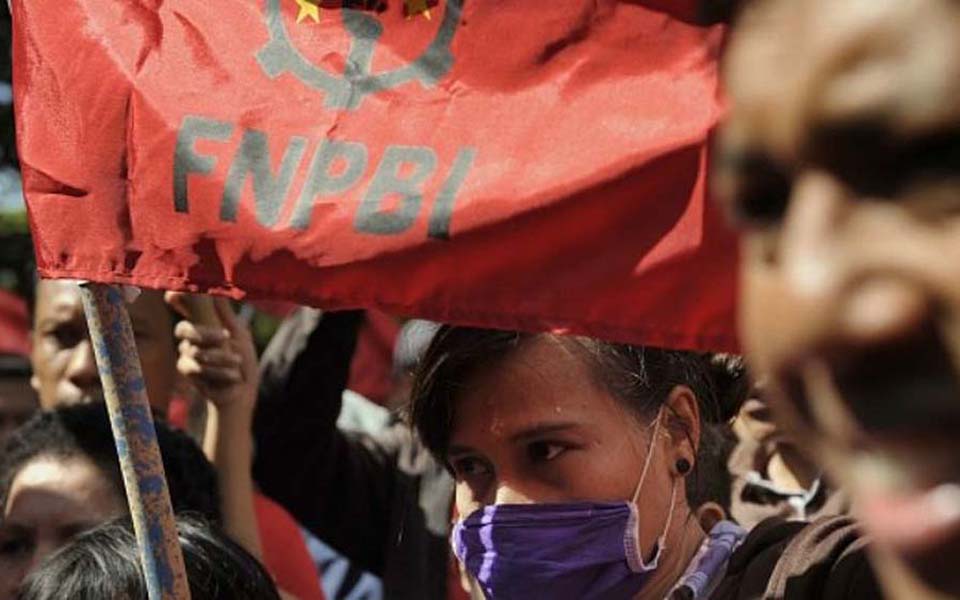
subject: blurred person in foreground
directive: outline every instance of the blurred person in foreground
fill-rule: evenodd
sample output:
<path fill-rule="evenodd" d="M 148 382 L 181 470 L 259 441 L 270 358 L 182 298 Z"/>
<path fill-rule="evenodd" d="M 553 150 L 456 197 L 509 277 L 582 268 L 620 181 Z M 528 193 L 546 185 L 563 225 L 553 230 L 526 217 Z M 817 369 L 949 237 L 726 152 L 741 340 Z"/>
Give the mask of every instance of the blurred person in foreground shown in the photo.
<path fill-rule="evenodd" d="M 744 3 L 727 56 L 725 77 L 734 108 L 721 137 L 715 175 L 716 189 L 743 233 L 741 329 L 752 365 L 768 382 L 780 420 L 850 494 L 855 510 L 875 541 L 874 562 L 890 599 L 960 597 L 960 234 L 960 3 L 952 0 L 756 0 Z"/>
<path fill-rule="evenodd" d="M 72 599 L 139 600 L 147 598 L 147 588 L 140 564 L 139 550 L 130 519 L 122 518 L 102 525 L 77 537 L 53 555 L 25 581 L 17 600 L 51 600 Z M 177 523 L 191 597 L 200 600 L 280 600 L 280 596 L 269 575 L 256 559 L 228 537 L 205 523 L 181 518 Z"/>

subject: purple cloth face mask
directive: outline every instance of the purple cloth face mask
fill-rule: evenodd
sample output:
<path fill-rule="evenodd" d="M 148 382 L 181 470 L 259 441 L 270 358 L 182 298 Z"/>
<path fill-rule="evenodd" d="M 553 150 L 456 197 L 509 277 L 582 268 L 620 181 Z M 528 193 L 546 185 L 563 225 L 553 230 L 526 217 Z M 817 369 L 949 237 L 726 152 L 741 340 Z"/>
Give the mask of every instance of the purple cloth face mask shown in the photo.
<path fill-rule="evenodd" d="M 497 600 L 548 598 L 559 600 L 590 599 L 629 600 L 639 593 L 650 579 L 665 548 L 664 544 L 674 510 L 676 487 L 674 483 L 669 512 L 653 558 L 649 563 L 644 563 L 638 539 L 639 534 L 636 502 L 650 465 L 659 424 L 658 417 L 641 477 L 631 501 L 602 503 L 586 502 L 548 504 L 494 505 L 483 507 L 456 524 L 452 536 L 454 552 L 479 584 L 488 599 Z"/>

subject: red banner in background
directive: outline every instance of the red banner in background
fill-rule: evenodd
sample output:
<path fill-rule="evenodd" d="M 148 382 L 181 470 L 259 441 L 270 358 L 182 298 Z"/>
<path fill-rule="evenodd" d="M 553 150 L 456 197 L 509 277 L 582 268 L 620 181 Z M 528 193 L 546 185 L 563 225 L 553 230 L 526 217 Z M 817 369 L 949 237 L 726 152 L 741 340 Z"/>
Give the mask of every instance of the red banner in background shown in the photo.
<path fill-rule="evenodd" d="M 60 0 L 51 3 L 14 0 L 15 89 L 20 157 L 41 275 L 296 301 L 328 308 L 375 307 L 398 314 L 493 327 L 571 331 L 631 342 L 717 350 L 733 348 L 734 244 L 704 196 L 707 137 L 719 116 L 717 58 L 723 30 L 701 27 L 663 1 L 398 0 L 312 4 L 311 0 Z"/>
<path fill-rule="evenodd" d="M 31 347 L 30 334 L 30 322 L 27 304 L 23 299 L 8 291 L 0 289 L 0 355 L 12 355 L 24 358 L 29 356 Z"/>

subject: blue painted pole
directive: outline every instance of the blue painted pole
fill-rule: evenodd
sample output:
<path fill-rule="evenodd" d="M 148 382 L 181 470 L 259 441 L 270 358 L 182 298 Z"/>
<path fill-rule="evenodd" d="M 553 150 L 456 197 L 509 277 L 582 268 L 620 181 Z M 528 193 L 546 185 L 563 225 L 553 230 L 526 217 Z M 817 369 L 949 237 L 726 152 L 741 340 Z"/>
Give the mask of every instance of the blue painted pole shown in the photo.
<path fill-rule="evenodd" d="M 117 449 L 129 507 L 139 547 L 141 562 L 150 600 L 189 600 L 190 594 L 175 522 L 138 354 L 122 290 L 115 286 L 89 283 L 81 285 L 82 299 Z"/>

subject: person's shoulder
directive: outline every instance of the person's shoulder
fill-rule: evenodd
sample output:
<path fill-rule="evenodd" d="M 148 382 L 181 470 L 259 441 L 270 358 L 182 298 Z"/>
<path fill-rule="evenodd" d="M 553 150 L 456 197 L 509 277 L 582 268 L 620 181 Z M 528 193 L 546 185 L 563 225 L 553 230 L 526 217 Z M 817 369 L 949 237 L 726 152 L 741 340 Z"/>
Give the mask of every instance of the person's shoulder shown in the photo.
<path fill-rule="evenodd" d="M 786 521 L 777 517 L 763 520 L 752 529 L 731 557 L 724 578 L 711 596 L 712 599 L 721 600 L 765 597 L 767 585 L 785 549 L 793 538 L 805 527 L 804 523 Z"/>
<path fill-rule="evenodd" d="M 780 554 L 786 546 L 806 528 L 811 524 L 800 521 L 789 521 L 781 517 L 770 517 L 761 521 L 750 531 L 738 550 L 731 559 L 731 565 L 749 562 L 764 554 L 772 551 Z"/>
<path fill-rule="evenodd" d="M 822 599 L 861 599 L 882 598 L 877 581 L 866 554 L 867 541 L 856 522 L 848 516 L 829 516 L 807 523 L 773 518 L 763 521 L 754 528 L 731 558 L 725 578 L 712 597 L 716 600 L 743 598 L 783 598 L 787 600 Z"/>

